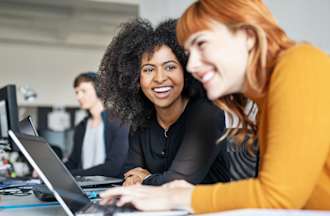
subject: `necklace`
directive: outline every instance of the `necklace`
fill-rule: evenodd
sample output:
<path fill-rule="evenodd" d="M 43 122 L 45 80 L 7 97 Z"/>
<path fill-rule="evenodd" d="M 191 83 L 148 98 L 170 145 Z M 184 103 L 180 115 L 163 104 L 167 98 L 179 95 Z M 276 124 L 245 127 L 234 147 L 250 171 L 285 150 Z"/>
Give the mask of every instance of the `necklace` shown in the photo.
<path fill-rule="evenodd" d="M 164 128 L 164 135 L 166 139 L 168 137 L 167 133 L 169 129 L 170 128 Z"/>
<path fill-rule="evenodd" d="M 164 134 L 165 138 L 168 138 L 168 132 L 170 127 L 173 123 L 177 121 L 177 120 L 181 115 L 184 111 L 187 105 L 189 100 L 185 100 L 181 111 L 179 115 L 179 116 L 175 119 L 176 120 L 168 124 L 168 127 L 163 127 L 164 129 Z M 161 119 L 157 114 L 156 118 L 157 116 L 157 120 L 158 122 L 161 126 L 165 124 L 162 124 L 162 120 Z"/>

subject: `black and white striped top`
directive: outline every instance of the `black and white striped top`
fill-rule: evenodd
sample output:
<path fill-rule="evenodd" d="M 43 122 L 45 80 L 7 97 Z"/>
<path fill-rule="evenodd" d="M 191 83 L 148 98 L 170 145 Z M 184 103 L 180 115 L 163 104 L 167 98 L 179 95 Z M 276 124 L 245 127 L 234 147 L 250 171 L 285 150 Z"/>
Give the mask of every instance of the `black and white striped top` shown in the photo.
<path fill-rule="evenodd" d="M 243 179 L 252 178 L 256 177 L 258 173 L 258 144 L 255 140 L 252 145 L 251 154 L 248 150 L 248 138 L 244 139 L 242 143 L 235 143 L 234 139 L 230 138 L 227 138 L 217 144 L 219 145 L 219 151 L 211 167 L 209 174 L 211 173 L 216 176 L 208 176 L 207 180 L 208 179 L 212 181 L 203 182 L 203 184 L 207 184 L 216 183 L 215 178 L 217 176 L 222 176 L 221 179 L 225 179 L 225 182 L 235 181 Z"/>
<path fill-rule="evenodd" d="M 226 144 L 226 149 L 229 162 L 230 181 L 231 180 L 232 181 L 249 178 L 254 177 L 256 177 L 258 173 L 258 144 L 257 140 L 254 141 L 250 152 L 248 150 L 248 140 L 247 138 L 240 144 L 236 144 L 231 138 Z"/>

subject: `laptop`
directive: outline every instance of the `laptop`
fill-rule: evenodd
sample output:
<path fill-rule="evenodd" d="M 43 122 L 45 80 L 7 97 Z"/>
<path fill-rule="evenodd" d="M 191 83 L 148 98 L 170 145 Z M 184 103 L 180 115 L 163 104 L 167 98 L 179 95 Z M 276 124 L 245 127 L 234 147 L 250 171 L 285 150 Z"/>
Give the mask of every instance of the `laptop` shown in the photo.
<path fill-rule="evenodd" d="M 30 135 L 39 136 L 39 135 L 32 121 L 32 120 L 31 116 L 27 116 L 27 117 L 19 122 L 18 125 L 20 133 L 26 134 Z"/>
<path fill-rule="evenodd" d="M 155 215 L 153 216 L 162 215 L 186 215 L 189 213 L 184 210 L 162 211 L 156 212 L 139 212 L 131 206 L 117 207 L 115 204 L 106 206 L 101 206 L 90 201 L 79 186 L 72 175 L 43 138 L 34 136 L 17 133 L 10 130 L 8 132 L 10 137 L 36 171 L 48 188 L 54 195 L 56 199 L 60 204 L 68 216 L 79 215 L 129 215 L 133 213 L 137 215 Z"/>
<path fill-rule="evenodd" d="M 109 177 L 101 176 L 76 176 L 75 178 L 78 183 L 80 187 L 86 188 L 93 187 L 101 187 L 110 185 L 115 184 L 121 184 L 123 180 L 120 178 Z M 20 121 L 18 125 L 20 133 L 29 135 L 34 136 L 39 136 L 39 135 L 33 123 L 31 116 L 27 116 L 26 118 Z M 62 155 L 62 151 L 58 147 L 52 146 L 50 147 L 56 152 L 57 156 Z"/>

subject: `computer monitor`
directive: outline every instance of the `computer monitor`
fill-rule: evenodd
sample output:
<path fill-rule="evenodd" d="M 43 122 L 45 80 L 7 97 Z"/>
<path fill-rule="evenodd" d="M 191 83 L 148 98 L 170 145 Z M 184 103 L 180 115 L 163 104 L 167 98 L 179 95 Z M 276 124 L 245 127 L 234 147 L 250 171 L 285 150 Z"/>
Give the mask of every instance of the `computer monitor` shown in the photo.
<path fill-rule="evenodd" d="M 9 85 L 2 87 L 0 90 L 0 144 L 7 145 L 9 144 L 10 149 L 15 151 L 18 150 L 15 145 L 13 145 L 9 142 L 8 135 L 8 130 L 10 129 L 14 131 L 19 131 L 18 124 L 18 110 L 17 105 L 16 90 L 16 86 L 14 85 Z"/>

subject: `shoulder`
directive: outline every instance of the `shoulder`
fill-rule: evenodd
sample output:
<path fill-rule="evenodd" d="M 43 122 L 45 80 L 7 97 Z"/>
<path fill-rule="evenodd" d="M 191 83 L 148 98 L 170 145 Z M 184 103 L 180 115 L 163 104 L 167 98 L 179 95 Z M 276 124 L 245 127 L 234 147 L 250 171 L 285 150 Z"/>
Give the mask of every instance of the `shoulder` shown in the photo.
<path fill-rule="evenodd" d="M 75 131 L 77 129 L 85 128 L 88 120 L 89 118 L 89 116 L 87 116 L 81 120 L 75 127 Z"/>
<path fill-rule="evenodd" d="M 303 86 L 307 84 L 311 86 L 315 86 L 321 81 L 329 78 L 330 64 L 330 59 L 329 55 L 319 49 L 308 44 L 299 44 L 290 48 L 282 53 L 279 57 L 273 70 L 270 82 L 270 89 L 275 91 L 275 89 L 288 87 L 291 88 L 299 86 Z M 286 88 L 285 92 L 289 90 Z"/>
<path fill-rule="evenodd" d="M 302 44 L 297 44 L 294 46 L 293 46 L 284 52 L 283 53 L 281 57 L 286 58 L 298 58 L 311 57 L 315 58 L 319 57 L 320 58 L 324 57 L 329 58 L 328 54 L 325 53 L 325 52 L 318 48 L 310 44 L 306 43 L 300 43 Z"/>
<path fill-rule="evenodd" d="M 126 124 L 120 119 L 116 113 L 110 110 L 105 110 L 107 111 L 103 111 L 101 114 L 104 124 L 107 125 L 118 128 L 128 128 Z"/>
<path fill-rule="evenodd" d="M 206 98 L 199 98 L 195 99 L 190 99 L 192 100 L 189 104 L 188 102 L 190 113 L 194 114 L 197 112 L 201 114 L 203 113 L 201 112 L 207 112 L 205 111 L 216 114 L 220 114 L 224 115 L 224 111 L 219 108 L 211 101 Z"/>
<path fill-rule="evenodd" d="M 196 99 L 192 99 L 192 101 L 187 105 L 189 105 L 187 115 L 187 120 L 190 121 L 196 121 L 205 123 L 209 122 L 210 123 L 214 121 L 217 122 L 225 122 L 225 115 L 223 110 L 218 107 L 211 101 L 206 98 L 200 98 Z"/>
<path fill-rule="evenodd" d="M 317 66 L 317 68 L 322 67 L 329 67 L 330 65 L 330 56 L 326 53 L 316 47 L 313 46 L 309 44 L 298 44 L 294 46 L 283 52 L 279 57 L 275 67 L 275 71 L 282 69 L 288 68 L 295 69 L 294 71 L 301 70 L 303 71 L 315 66 Z"/>

